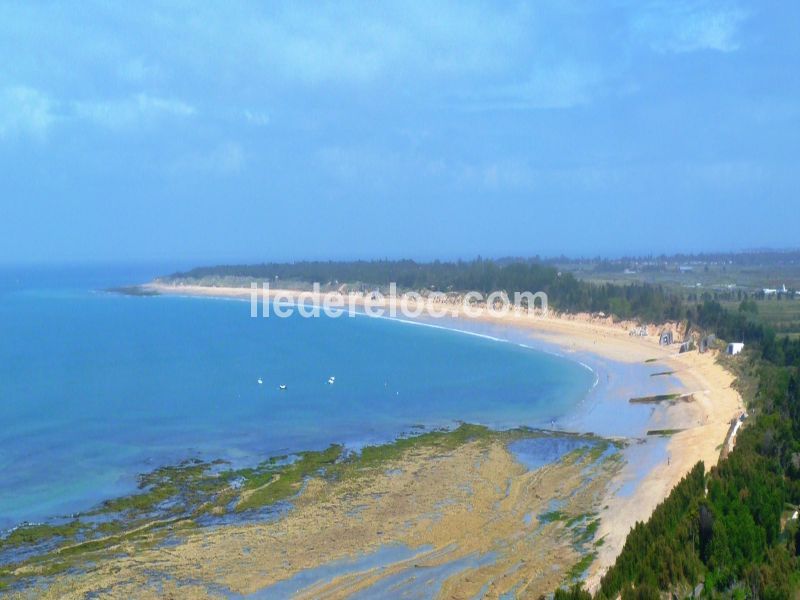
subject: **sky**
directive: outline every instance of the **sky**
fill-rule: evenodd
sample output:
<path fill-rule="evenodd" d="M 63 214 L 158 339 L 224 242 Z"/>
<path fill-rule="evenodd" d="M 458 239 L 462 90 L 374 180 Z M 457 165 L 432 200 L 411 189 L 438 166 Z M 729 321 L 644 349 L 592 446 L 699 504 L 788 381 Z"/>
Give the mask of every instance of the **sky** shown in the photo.
<path fill-rule="evenodd" d="M 0 6 L 0 263 L 172 260 L 196 263 L 312 259 L 392 258 L 443 259 L 517 255 L 584 256 L 800 247 L 800 3 L 715 1 L 503 2 L 228 2 L 3 2 Z"/>

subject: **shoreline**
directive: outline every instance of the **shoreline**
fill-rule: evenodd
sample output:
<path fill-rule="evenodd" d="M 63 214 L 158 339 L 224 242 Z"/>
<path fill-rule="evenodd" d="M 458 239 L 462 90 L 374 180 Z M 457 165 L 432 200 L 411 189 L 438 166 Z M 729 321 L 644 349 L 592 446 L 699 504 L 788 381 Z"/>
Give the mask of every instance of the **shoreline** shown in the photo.
<path fill-rule="evenodd" d="M 550 347 L 552 352 L 590 367 L 579 359 L 582 353 L 604 360 L 627 365 L 643 365 L 647 361 L 668 367 L 671 376 L 679 381 L 683 393 L 693 394 L 693 402 L 677 404 L 652 412 L 648 420 L 648 430 L 679 430 L 670 435 L 665 448 L 668 459 L 648 466 L 646 473 L 636 473 L 636 464 L 629 464 L 612 482 L 601 511 L 598 537 L 605 540 L 589 570 L 586 581 L 590 590 L 597 587 L 604 572 L 613 564 L 630 530 L 637 521 L 645 521 L 657 505 L 698 461 L 703 461 L 707 470 L 716 464 L 733 418 L 737 417 L 744 409 L 740 396 L 731 386 L 735 377 L 715 361 L 717 351 L 700 354 L 695 351 L 677 355 L 677 344 L 667 347 L 659 346 L 654 336 L 641 337 L 628 335 L 629 323 L 612 323 L 610 317 L 600 320 L 584 315 L 561 315 L 543 318 L 517 312 L 498 317 L 481 308 L 477 317 L 467 316 L 455 305 L 456 315 L 448 308 L 448 321 L 458 323 L 471 322 L 486 326 L 500 326 L 529 337 L 534 341 Z M 140 286 L 145 290 L 167 295 L 250 300 L 250 288 L 215 287 L 188 285 L 171 285 L 155 282 Z M 270 300 L 276 297 L 296 299 L 300 290 L 270 289 Z M 482 334 L 430 323 L 423 319 L 386 317 L 413 323 L 458 330 L 468 334 Z M 322 300 L 307 291 L 303 297 L 315 304 Z M 638 479 L 630 493 L 622 493 L 624 486 Z M 365 300 L 362 295 L 355 303 L 362 308 Z M 619 402 L 628 407 L 628 399 L 616 398 Z M 374 306 L 388 308 L 388 301 Z M 532 349 L 549 351 L 535 344 Z"/>
<path fill-rule="evenodd" d="M 524 592 L 537 597 L 581 576 L 603 542 L 596 537 L 601 494 L 622 465 L 621 445 L 597 437 L 520 429 L 501 431 L 463 424 L 457 430 L 432 432 L 375 447 L 359 455 L 343 455 L 341 446 L 301 457 L 301 473 L 294 473 L 296 463 L 264 463 L 265 470 L 243 488 L 227 486 L 235 472 L 221 482 L 199 464 L 168 469 L 167 487 L 188 475 L 190 486 L 208 491 L 198 507 L 212 520 L 176 517 L 157 528 L 149 520 L 101 539 L 83 540 L 12 568 L 4 574 L 30 583 L 24 588 L 6 580 L 9 591 L 45 598 L 80 598 L 104 589 L 113 598 L 160 598 L 167 589 L 177 597 L 269 597 L 345 598 L 360 591 L 377 594 L 400 587 L 414 596 L 423 590 L 426 597 L 475 597 L 490 589 L 493 597 Z M 291 502 L 292 510 L 280 510 L 276 518 L 232 520 L 222 515 L 229 503 L 272 503 L 277 493 Z M 275 489 L 289 477 L 293 487 Z M 126 507 L 134 498 L 121 499 Z M 223 519 L 215 525 L 213 514 Z"/>

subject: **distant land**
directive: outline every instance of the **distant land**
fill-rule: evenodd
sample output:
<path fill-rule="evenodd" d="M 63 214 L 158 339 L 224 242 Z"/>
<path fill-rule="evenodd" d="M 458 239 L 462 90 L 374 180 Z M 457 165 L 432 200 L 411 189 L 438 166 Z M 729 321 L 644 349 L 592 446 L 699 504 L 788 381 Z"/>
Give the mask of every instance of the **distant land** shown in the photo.
<path fill-rule="evenodd" d="M 204 266 L 158 278 L 161 283 L 225 287 L 249 286 L 251 280 L 270 281 L 275 288 L 308 289 L 312 283 L 320 283 L 323 290 L 340 289 L 343 285 L 352 290 L 384 289 L 392 281 L 402 290 L 456 292 L 475 290 L 484 293 L 495 291 L 546 291 L 553 307 L 566 312 L 588 312 L 609 314 L 621 319 L 635 319 L 654 323 L 685 319 L 701 327 L 713 327 L 736 338 L 755 337 L 748 332 L 748 322 L 758 322 L 780 335 L 800 337 L 800 301 L 800 268 L 800 250 L 760 250 L 745 252 L 666 255 L 609 259 L 514 257 L 447 262 L 443 261 L 419 262 L 411 260 L 301 261 L 294 262 Z M 719 312 L 714 305 L 733 310 L 727 325 L 718 323 Z M 746 311 L 739 311 L 743 302 L 748 302 Z M 715 303 L 700 310 L 704 303 Z"/>

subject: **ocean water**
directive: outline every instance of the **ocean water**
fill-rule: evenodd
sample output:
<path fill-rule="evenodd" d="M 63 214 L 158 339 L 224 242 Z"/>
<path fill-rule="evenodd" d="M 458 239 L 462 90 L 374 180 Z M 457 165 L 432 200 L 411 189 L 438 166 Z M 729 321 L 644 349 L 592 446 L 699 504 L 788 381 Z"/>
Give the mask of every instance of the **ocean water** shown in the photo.
<path fill-rule="evenodd" d="M 334 441 L 356 449 L 422 427 L 455 426 L 460 420 L 500 427 L 521 425 L 546 426 L 568 414 L 585 398 L 595 382 L 595 374 L 574 361 L 482 336 L 370 317 L 251 319 L 248 302 L 180 297 L 128 297 L 101 291 L 107 286 L 146 281 L 169 267 L 139 267 L 0 269 L 0 528 L 86 509 L 103 499 L 134 491 L 137 474 L 190 457 L 230 459 L 234 464 L 253 463 L 272 455 L 325 447 Z"/>

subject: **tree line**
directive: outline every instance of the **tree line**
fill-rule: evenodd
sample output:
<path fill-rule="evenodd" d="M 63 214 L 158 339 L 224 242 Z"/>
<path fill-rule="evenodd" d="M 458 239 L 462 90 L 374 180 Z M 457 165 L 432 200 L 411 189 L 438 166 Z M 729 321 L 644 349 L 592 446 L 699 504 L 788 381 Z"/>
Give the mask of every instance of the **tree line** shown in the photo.
<path fill-rule="evenodd" d="M 682 318 L 682 303 L 679 296 L 669 293 L 662 286 L 643 284 L 594 284 L 578 280 L 570 273 L 560 272 L 555 267 L 535 262 L 516 262 L 506 263 L 478 258 L 471 261 L 417 263 L 411 260 L 343 261 L 308 261 L 292 263 L 267 263 L 252 265 L 225 265 L 199 268 L 171 275 L 170 280 L 200 280 L 212 278 L 244 278 L 268 281 L 280 280 L 327 284 L 345 283 L 381 287 L 393 282 L 401 289 L 453 292 L 478 291 L 485 295 L 495 291 L 505 291 L 512 298 L 514 292 L 546 292 L 551 306 L 559 310 L 571 312 L 602 312 L 622 319 L 639 318 L 643 320 L 659 322 Z"/>
<path fill-rule="evenodd" d="M 594 599 L 657 599 L 669 592 L 686 598 L 702 583 L 702 598 L 734 597 L 775 600 L 793 597 L 800 584 L 800 531 L 797 520 L 791 517 L 800 500 L 800 340 L 777 339 L 761 326 L 755 326 L 748 334 L 756 342 L 744 366 L 758 379 L 757 393 L 750 401 L 751 418 L 739 434 L 733 451 L 708 473 L 699 462 L 657 508 L 646 523 L 637 523 L 628 536 L 619 557 L 603 578 Z M 740 331 L 740 317 L 716 305 L 697 307 L 695 315 L 699 322 L 709 323 L 725 331 Z M 555 600 L 592 600 L 589 593 L 576 586 L 569 590 L 556 590 Z"/>

